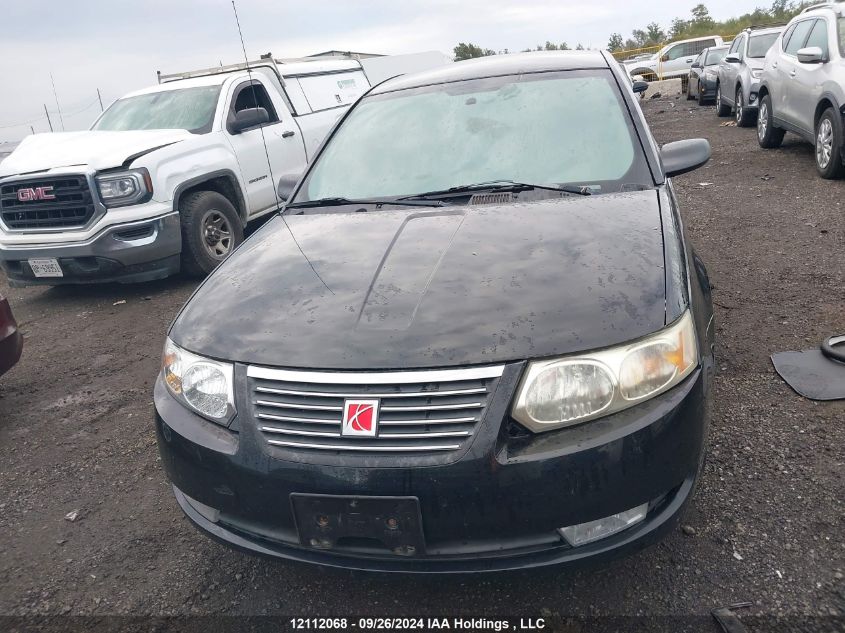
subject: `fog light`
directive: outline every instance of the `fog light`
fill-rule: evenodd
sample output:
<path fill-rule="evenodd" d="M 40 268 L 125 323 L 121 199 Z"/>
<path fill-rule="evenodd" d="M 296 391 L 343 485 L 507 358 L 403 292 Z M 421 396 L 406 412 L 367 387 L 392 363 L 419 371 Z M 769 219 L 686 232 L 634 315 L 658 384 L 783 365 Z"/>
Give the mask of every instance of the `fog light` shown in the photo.
<path fill-rule="evenodd" d="M 626 511 L 586 523 L 560 528 L 559 532 L 571 546 L 576 547 L 608 537 L 642 521 L 647 513 L 648 505 L 647 503 Z"/>
<path fill-rule="evenodd" d="M 750 95 L 749 102 L 753 104 L 754 103 L 756 102 L 757 98 L 757 94 L 755 93 L 751 93 Z"/>

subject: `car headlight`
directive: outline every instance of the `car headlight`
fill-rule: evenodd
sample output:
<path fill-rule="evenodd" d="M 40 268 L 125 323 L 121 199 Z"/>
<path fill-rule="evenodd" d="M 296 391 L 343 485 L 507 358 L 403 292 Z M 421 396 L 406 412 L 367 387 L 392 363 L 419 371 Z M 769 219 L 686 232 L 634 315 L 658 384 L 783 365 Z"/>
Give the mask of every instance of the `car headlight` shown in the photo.
<path fill-rule="evenodd" d="M 751 72 L 753 78 L 758 79 L 762 76 L 763 73 L 763 69 L 752 69 Z"/>
<path fill-rule="evenodd" d="M 705 78 L 709 80 L 715 80 L 717 76 L 717 73 L 708 71 L 704 73 Z"/>
<path fill-rule="evenodd" d="M 228 424 L 235 412 L 233 390 L 233 368 L 232 364 L 204 358 L 181 349 L 168 338 L 165 345 L 162 364 L 163 379 L 170 393 L 178 400 L 201 415 L 217 423 Z"/>
<path fill-rule="evenodd" d="M 105 174 L 96 177 L 97 186 L 101 199 L 106 206 L 112 207 L 129 205 L 147 201 L 151 196 L 153 191 L 151 178 L 147 170 L 142 168 L 116 173 Z"/>
<path fill-rule="evenodd" d="M 692 372 L 698 363 L 698 348 L 691 314 L 688 310 L 682 317 L 663 330 L 634 343 L 590 353 L 531 363 L 522 379 L 512 413 L 513 418 L 533 432 L 541 432 L 578 424 L 628 408 L 666 391 L 680 382 Z"/>

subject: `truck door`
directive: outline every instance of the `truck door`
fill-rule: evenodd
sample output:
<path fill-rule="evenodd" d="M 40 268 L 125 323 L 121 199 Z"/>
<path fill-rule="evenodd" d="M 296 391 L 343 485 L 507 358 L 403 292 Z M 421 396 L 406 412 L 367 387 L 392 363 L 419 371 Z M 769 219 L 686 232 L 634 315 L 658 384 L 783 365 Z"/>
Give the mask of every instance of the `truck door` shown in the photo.
<path fill-rule="evenodd" d="M 250 217 L 276 207 L 276 187 L 281 176 L 300 175 L 307 164 L 303 140 L 297 125 L 277 90 L 268 91 L 264 78 L 255 78 L 235 84 L 230 95 L 226 124 L 226 132 L 239 163 L 246 189 Z M 270 120 L 266 124 L 235 133 L 230 125 L 238 111 L 258 107 L 267 111 Z"/>

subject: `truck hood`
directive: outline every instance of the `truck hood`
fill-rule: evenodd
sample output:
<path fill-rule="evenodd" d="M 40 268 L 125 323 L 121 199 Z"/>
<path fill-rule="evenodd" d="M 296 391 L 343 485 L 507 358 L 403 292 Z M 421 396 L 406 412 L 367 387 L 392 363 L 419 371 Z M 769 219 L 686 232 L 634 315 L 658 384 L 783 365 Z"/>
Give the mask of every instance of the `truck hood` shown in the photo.
<path fill-rule="evenodd" d="M 90 169 L 97 170 L 121 166 L 127 159 L 160 147 L 191 138 L 192 134 L 184 130 L 143 130 L 139 131 L 87 131 L 37 134 L 26 137 L 18 146 L 0 165 L 0 177 L 72 166 L 85 166 Z"/>
<path fill-rule="evenodd" d="M 207 357 L 261 365 L 318 369 L 398 369 L 479 364 L 552 356 L 608 346 L 642 337 L 665 326 L 664 250 L 657 193 L 652 190 L 506 205 L 284 216 L 272 219 L 212 274 L 186 305 L 169 332 L 174 343 Z"/>

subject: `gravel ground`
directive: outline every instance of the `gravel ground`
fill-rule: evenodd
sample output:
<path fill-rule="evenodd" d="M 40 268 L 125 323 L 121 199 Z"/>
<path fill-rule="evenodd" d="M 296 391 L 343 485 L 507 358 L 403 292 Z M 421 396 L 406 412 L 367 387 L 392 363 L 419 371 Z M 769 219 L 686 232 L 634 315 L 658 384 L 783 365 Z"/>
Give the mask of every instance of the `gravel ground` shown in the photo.
<path fill-rule="evenodd" d="M 751 630 L 845 630 L 845 494 L 845 402 L 815 403 L 797 396 L 774 373 L 768 355 L 776 351 L 814 347 L 823 336 L 845 329 L 843 183 L 816 178 L 810 146 L 789 135 L 782 150 L 760 151 L 752 130 L 724 127 L 711 110 L 683 101 L 653 101 L 643 106 L 659 143 L 702 135 L 711 141 L 714 156 L 705 168 L 675 180 L 686 224 L 714 284 L 720 373 L 716 378 L 713 422 L 703 479 L 681 530 L 645 552 L 594 571 L 551 570 L 469 577 L 423 578 L 342 572 L 249 557 L 211 542 L 194 531 L 175 504 L 158 459 L 151 419 L 151 390 L 167 325 L 194 285 L 182 278 L 135 286 L 9 289 L 0 272 L 0 291 L 9 297 L 26 337 L 24 359 L 0 381 L 0 611 L 7 616 L 108 615 L 436 615 L 556 617 L 641 616 L 624 622 L 631 627 L 647 621 L 649 630 L 717 630 L 707 615 L 711 608 L 744 601 L 753 603 L 740 614 Z"/>

